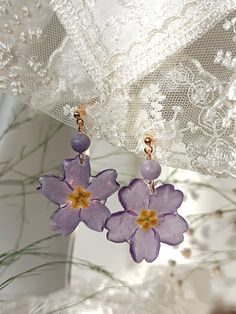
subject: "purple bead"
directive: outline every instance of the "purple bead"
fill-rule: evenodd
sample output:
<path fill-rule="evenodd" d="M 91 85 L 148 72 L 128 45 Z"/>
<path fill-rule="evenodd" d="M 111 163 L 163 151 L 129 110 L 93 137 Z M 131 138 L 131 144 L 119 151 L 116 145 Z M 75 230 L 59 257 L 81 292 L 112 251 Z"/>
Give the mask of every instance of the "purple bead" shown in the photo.
<path fill-rule="evenodd" d="M 88 136 L 84 133 L 78 133 L 74 135 L 71 140 L 71 145 L 74 151 L 81 153 L 85 152 L 89 147 L 90 145 L 90 140 Z"/>
<path fill-rule="evenodd" d="M 155 179 L 159 177 L 161 172 L 161 167 L 159 163 L 157 161 L 153 160 L 144 160 L 141 165 L 140 171 L 142 175 L 144 178 L 145 179 L 151 180 Z"/>

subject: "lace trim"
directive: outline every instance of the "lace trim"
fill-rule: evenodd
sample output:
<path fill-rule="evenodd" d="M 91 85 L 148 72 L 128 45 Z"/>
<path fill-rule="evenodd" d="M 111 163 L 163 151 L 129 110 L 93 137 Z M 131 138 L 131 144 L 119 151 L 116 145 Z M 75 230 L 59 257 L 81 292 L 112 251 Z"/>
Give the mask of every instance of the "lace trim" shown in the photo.
<path fill-rule="evenodd" d="M 89 2 L 77 1 L 75 5 L 79 6 L 75 8 L 71 0 L 52 0 L 51 5 L 74 42 L 78 52 L 85 67 L 98 88 L 102 94 L 102 99 L 107 98 L 118 89 L 122 88 L 145 75 L 156 68 L 169 56 L 182 49 L 212 27 L 223 17 L 236 7 L 236 5 L 230 1 L 215 0 L 195 1 L 189 0 L 181 1 L 180 6 L 177 11 L 175 0 L 165 2 L 162 9 L 163 11 L 160 17 L 168 11 L 172 11 L 171 4 L 175 5 L 174 15 L 169 14 L 168 18 L 163 21 L 162 26 L 157 29 L 153 28 L 147 36 L 143 40 L 139 40 L 133 43 L 128 49 L 116 54 L 110 58 L 109 54 L 104 44 L 97 26 L 91 23 L 94 19 Z M 191 10 L 199 13 L 195 17 L 196 21 L 192 21 L 194 15 L 187 13 Z M 92 47 L 90 38 L 87 33 L 89 28 L 93 36 Z M 178 21 L 178 34 L 175 27 L 171 27 Z M 173 43 L 173 38 L 178 39 Z M 123 27 L 119 23 L 117 27 Z M 164 34 L 161 38 L 159 34 Z"/>
<path fill-rule="evenodd" d="M 99 58 L 96 58 L 97 53 L 95 50 L 100 48 L 99 57 L 100 55 L 100 59 L 104 53 L 106 58 L 102 58 L 102 61 L 108 57 L 105 50 L 98 38 L 98 31 L 92 23 L 91 24 L 92 18 L 91 13 L 88 8 L 85 2 L 78 0 L 76 3 L 76 9 L 71 0 L 66 0 L 60 1 L 56 0 L 52 0 L 50 4 L 62 23 L 66 31 L 73 41 L 78 54 L 80 57 L 82 63 L 87 71 L 91 76 L 98 90 L 101 90 L 101 84 L 104 70 L 99 61 Z M 86 38 L 86 34 L 85 32 L 89 27 L 93 29 L 93 41 L 92 39 L 93 47 L 90 42 Z"/>

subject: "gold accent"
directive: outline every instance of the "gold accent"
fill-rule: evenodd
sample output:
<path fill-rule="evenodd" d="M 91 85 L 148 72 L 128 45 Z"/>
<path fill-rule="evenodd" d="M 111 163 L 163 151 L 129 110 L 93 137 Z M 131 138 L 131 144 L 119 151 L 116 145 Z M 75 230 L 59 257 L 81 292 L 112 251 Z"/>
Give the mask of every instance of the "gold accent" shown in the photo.
<path fill-rule="evenodd" d="M 73 191 L 73 192 L 68 193 L 67 198 L 70 203 L 70 205 L 72 209 L 87 208 L 89 207 L 89 200 L 91 196 L 92 193 L 88 191 L 87 191 L 82 187 L 77 185 Z"/>
<path fill-rule="evenodd" d="M 146 159 L 148 160 L 152 160 L 153 154 L 153 145 L 152 147 L 153 142 L 153 138 L 151 136 L 147 136 L 144 138 L 144 142 L 146 146 L 144 149 L 144 151 L 146 155 Z M 154 180 L 150 180 L 149 183 L 149 188 L 152 194 L 153 192 L 154 194 L 155 186 Z"/>
<path fill-rule="evenodd" d="M 83 118 L 86 114 L 86 108 L 84 104 L 81 104 L 78 109 L 78 107 L 77 107 L 74 113 L 74 117 L 76 120 L 76 122 L 78 126 L 78 132 L 81 133 L 83 132 L 84 125 L 84 121 Z"/>
<path fill-rule="evenodd" d="M 85 116 L 86 114 L 87 116 L 86 108 L 86 104 L 83 103 L 82 105 L 81 103 L 78 109 L 78 113 L 79 112 L 81 117 Z"/>
<path fill-rule="evenodd" d="M 146 146 L 144 149 L 145 155 L 146 153 L 146 158 L 150 160 L 152 159 L 153 148 L 152 143 L 153 145 L 153 139 L 149 136 L 148 136 L 144 138 L 144 142 Z"/>
<path fill-rule="evenodd" d="M 157 212 L 158 211 L 154 210 L 141 209 L 137 219 L 136 218 L 136 222 L 144 231 L 148 231 L 151 228 L 155 226 L 159 225 L 159 220 L 157 216 Z"/>
<path fill-rule="evenodd" d="M 78 107 L 76 107 L 76 109 L 74 113 L 74 117 L 76 120 L 76 122 L 78 126 L 78 131 L 80 134 L 83 133 L 84 127 L 84 123 L 83 116 L 87 115 L 86 114 L 86 109 L 85 104 L 80 104 L 80 106 Z M 80 162 L 82 165 L 84 160 L 83 158 L 83 154 L 79 154 L 80 158 Z"/>

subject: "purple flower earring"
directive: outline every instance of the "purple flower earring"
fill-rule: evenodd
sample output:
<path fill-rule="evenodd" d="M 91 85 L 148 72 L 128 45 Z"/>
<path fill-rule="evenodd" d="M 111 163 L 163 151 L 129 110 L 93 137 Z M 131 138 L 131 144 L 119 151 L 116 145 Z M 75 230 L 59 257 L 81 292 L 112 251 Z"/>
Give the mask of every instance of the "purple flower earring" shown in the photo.
<path fill-rule="evenodd" d="M 39 178 L 40 185 L 38 189 L 41 193 L 51 201 L 58 205 L 58 209 L 53 214 L 50 219 L 50 225 L 53 230 L 66 236 L 73 232 L 81 221 L 85 223 L 90 228 L 96 231 L 103 231 L 104 225 L 106 220 L 110 215 L 110 211 L 105 205 L 106 199 L 119 189 L 119 185 L 116 181 L 117 176 L 117 172 L 112 169 L 105 170 L 93 177 L 90 172 L 90 161 L 89 156 L 83 153 L 90 147 L 90 138 L 83 132 L 84 120 L 81 118 L 86 114 L 83 108 L 76 111 L 74 114 L 78 127 L 78 133 L 72 137 L 71 145 L 74 150 L 79 153 L 74 159 L 65 159 L 62 163 L 62 177 L 51 175 L 46 175 Z"/>
<path fill-rule="evenodd" d="M 183 200 L 184 194 L 180 191 L 175 189 L 173 185 L 169 184 L 163 184 L 155 188 L 154 179 L 158 178 L 161 172 L 161 167 L 158 162 L 152 159 L 153 148 L 152 145 L 152 139 L 146 136 L 145 143 L 147 146 L 144 150 L 148 158 L 142 162 L 140 169 L 143 179 L 136 178 L 131 181 L 128 186 L 122 187 L 118 194 L 119 200 L 124 210 L 112 214 L 106 221 L 105 227 L 108 231 L 107 235 L 107 239 L 117 243 L 128 242 L 130 246 L 130 253 L 134 261 L 139 263 L 144 259 L 148 262 L 153 262 L 158 256 L 161 242 L 174 246 L 180 244 L 183 240 L 183 233 L 187 231 L 188 227 L 187 222 L 176 212 Z"/>

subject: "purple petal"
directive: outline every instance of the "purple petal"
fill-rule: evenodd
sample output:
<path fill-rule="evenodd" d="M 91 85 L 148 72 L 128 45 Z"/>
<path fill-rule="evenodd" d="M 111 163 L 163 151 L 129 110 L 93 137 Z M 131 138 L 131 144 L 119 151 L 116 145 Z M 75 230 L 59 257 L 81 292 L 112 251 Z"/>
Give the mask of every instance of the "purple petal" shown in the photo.
<path fill-rule="evenodd" d="M 67 199 L 67 195 L 71 192 L 71 188 L 70 187 L 63 179 L 53 175 L 46 175 L 39 178 L 40 187 L 37 188 L 41 193 L 51 201 L 55 203 L 60 206 L 64 206 L 68 203 Z"/>
<path fill-rule="evenodd" d="M 84 157 L 83 163 L 81 164 L 79 155 L 72 159 L 65 159 L 62 163 L 62 168 L 65 178 L 66 181 L 73 187 L 78 186 L 87 187 L 89 183 L 90 177 L 90 159 L 87 155 L 83 155 Z"/>
<path fill-rule="evenodd" d="M 109 240 L 117 243 L 122 242 L 129 241 L 132 236 L 137 229 L 138 229 L 138 225 L 134 222 L 137 218 L 137 216 L 129 214 L 129 213 L 124 211 L 120 211 L 113 214 L 107 219 L 105 227 L 108 229 L 107 238 Z"/>
<path fill-rule="evenodd" d="M 90 204 L 89 208 L 82 208 L 80 214 L 81 220 L 90 228 L 96 231 L 103 231 L 106 219 L 110 216 L 110 212 L 108 208 L 103 204 L 98 201 L 94 200 L 90 202 Z"/>
<path fill-rule="evenodd" d="M 91 182 L 87 189 L 87 190 L 92 192 L 92 194 L 91 198 L 97 200 L 105 200 L 115 192 L 119 189 L 119 185 L 116 181 L 117 176 L 117 172 L 115 170 L 111 169 L 107 169 L 99 173 L 97 176 L 93 177 Z"/>
<path fill-rule="evenodd" d="M 148 262 L 153 262 L 157 257 L 159 253 L 160 245 L 160 240 L 159 236 L 155 230 L 151 229 L 147 231 L 145 231 L 140 228 L 135 233 L 131 239 L 130 244 L 130 251 L 131 255 L 135 262 L 139 263 L 144 259 Z"/>
<path fill-rule="evenodd" d="M 135 179 L 130 182 L 129 186 L 121 188 L 118 194 L 119 198 L 119 200 L 124 209 L 127 210 L 135 212 L 139 212 L 141 208 L 142 209 L 146 209 L 148 208 L 149 196 L 149 188 L 147 184 L 141 179 Z"/>
<path fill-rule="evenodd" d="M 176 214 L 170 214 L 172 215 L 167 215 L 161 218 L 159 218 L 159 226 L 155 227 L 160 237 L 161 242 L 163 242 L 170 245 L 177 245 L 181 243 L 184 240 L 183 233 L 187 231 L 188 229 L 188 225 L 187 223 L 180 215 Z"/>
<path fill-rule="evenodd" d="M 81 212 L 72 210 L 68 204 L 66 207 L 60 208 L 54 212 L 50 219 L 50 225 L 53 230 L 64 235 L 64 236 L 68 235 L 73 232 L 78 225 L 80 221 L 80 213 Z"/>
<path fill-rule="evenodd" d="M 150 196 L 149 209 L 155 209 L 158 211 L 158 215 L 170 214 L 175 213 L 182 203 L 183 199 L 183 195 L 184 196 L 182 192 L 178 190 L 175 190 L 173 185 L 169 184 L 163 184 L 156 189 L 155 194 L 151 195 Z"/>

